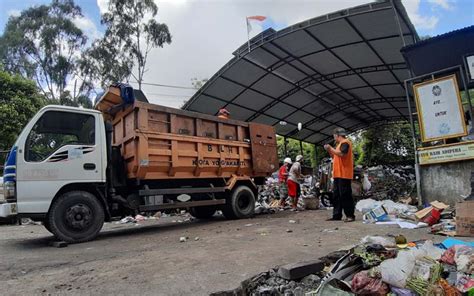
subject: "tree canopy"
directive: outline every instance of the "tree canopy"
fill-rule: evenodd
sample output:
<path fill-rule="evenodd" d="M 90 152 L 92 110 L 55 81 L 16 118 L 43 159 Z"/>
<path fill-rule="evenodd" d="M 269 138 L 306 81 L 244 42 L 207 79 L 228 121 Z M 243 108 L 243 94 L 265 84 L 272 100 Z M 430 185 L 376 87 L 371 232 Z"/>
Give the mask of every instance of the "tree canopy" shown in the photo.
<path fill-rule="evenodd" d="M 23 11 L 17 16 L 11 16 L 6 24 L 4 33 L 0 38 L 0 58 L 5 70 L 11 73 L 19 73 L 24 77 L 34 80 L 43 93 L 45 97 L 60 103 L 71 105 L 77 105 L 81 102 L 80 97 L 88 96 L 93 86 L 81 80 L 77 84 L 77 74 L 79 59 L 79 52 L 85 48 L 87 41 L 87 37 L 74 23 L 73 19 L 82 16 L 81 8 L 74 4 L 73 0 L 54 0 L 48 5 L 34 6 Z M 67 85 L 71 83 L 74 78 L 74 88 L 72 92 L 66 89 Z"/>
<path fill-rule="evenodd" d="M 13 75 L 1 70 L 0 71 L 0 102 L 0 122 L 2 123 L 0 126 L 0 150 L 9 150 L 14 143 L 18 134 L 33 116 L 45 103 L 45 98 L 39 92 L 37 87 L 33 81 L 24 78 L 19 75 Z"/>

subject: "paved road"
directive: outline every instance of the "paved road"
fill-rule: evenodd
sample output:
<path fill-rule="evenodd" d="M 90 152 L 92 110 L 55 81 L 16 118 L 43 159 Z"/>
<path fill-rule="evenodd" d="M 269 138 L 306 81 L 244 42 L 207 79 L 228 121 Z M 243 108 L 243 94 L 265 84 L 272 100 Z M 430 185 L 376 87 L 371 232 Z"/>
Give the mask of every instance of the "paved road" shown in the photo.
<path fill-rule="evenodd" d="M 325 210 L 301 212 L 281 212 L 276 214 L 259 216 L 252 219 L 229 221 L 218 218 L 209 222 L 195 221 L 179 223 L 185 217 L 171 217 L 148 221 L 139 226 L 108 223 L 97 240 L 60 249 L 47 246 L 53 237 L 41 226 L 0 226 L 0 286 L 3 295 L 195 295 L 207 295 L 211 292 L 236 288 L 244 279 L 278 265 L 306 260 L 315 259 L 332 251 L 358 242 L 363 236 L 371 234 L 403 233 L 410 239 L 433 239 L 438 242 L 444 238 L 431 236 L 426 229 L 412 230 L 402 230 L 394 226 L 365 225 L 359 221 L 354 223 L 326 222 L 329 213 Z M 188 242 L 180 243 L 181 236 L 189 237 Z M 293 219 L 298 223 L 288 223 Z"/>

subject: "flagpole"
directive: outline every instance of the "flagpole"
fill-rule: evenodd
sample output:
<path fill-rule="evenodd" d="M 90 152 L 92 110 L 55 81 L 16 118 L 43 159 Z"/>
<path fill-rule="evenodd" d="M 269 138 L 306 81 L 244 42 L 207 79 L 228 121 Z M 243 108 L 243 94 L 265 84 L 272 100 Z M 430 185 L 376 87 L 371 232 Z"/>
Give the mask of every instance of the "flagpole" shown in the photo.
<path fill-rule="evenodd" d="M 248 42 L 248 51 L 250 54 L 250 45 L 249 30 L 249 24 L 247 16 L 246 18 L 246 26 L 247 30 Z"/>

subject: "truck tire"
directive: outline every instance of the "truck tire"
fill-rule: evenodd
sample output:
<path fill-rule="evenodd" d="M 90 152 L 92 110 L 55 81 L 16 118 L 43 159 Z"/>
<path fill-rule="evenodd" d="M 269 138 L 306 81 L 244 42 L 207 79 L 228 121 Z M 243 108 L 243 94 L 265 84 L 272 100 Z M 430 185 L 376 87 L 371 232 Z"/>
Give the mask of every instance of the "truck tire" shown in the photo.
<path fill-rule="evenodd" d="M 210 219 L 214 215 L 216 211 L 216 207 L 214 206 L 202 206 L 200 207 L 195 207 L 190 209 L 190 214 L 194 217 L 198 219 Z"/>
<path fill-rule="evenodd" d="M 70 243 L 79 243 L 89 241 L 93 239 L 97 236 L 103 225 L 105 217 L 104 210 L 101 203 L 95 196 L 88 192 L 82 191 L 70 191 L 65 193 L 53 202 L 50 209 L 48 217 L 50 230 L 55 235 L 57 239 Z"/>
<path fill-rule="evenodd" d="M 237 219 L 250 217 L 254 214 L 255 208 L 255 196 L 252 190 L 248 186 L 241 185 L 234 189 L 229 196 L 226 201 L 226 205 L 222 208 L 223 215 L 228 219 Z"/>

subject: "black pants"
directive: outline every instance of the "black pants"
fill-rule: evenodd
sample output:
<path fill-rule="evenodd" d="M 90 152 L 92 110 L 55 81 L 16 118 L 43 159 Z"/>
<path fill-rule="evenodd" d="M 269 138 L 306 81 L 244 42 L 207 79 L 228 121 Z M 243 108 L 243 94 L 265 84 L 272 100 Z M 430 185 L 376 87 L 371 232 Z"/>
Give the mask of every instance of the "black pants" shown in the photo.
<path fill-rule="evenodd" d="M 352 196 L 351 181 L 352 180 L 348 179 L 334 178 L 334 196 L 333 201 L 334 205 L 333 214 L 333 218 L 338 220 L 342 219 L 342 212 L 344 209 L 344 213 L 347 218 L 355 218 L 354 213 L 355 208 Z"/>

